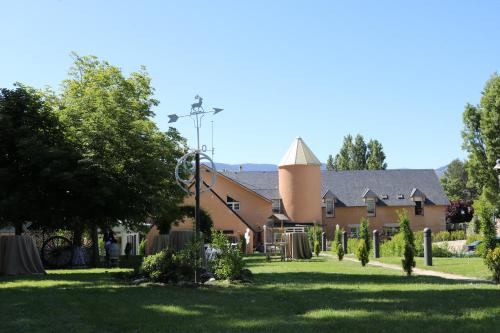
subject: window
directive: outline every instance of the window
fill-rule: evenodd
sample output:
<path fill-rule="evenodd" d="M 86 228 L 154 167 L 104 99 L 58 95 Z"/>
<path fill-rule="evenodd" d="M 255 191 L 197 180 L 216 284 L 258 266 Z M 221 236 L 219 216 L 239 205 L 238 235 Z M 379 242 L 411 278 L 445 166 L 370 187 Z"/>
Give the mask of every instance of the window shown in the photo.
<path fill-rule="evenodd" d="M 424 215 L 424 213 L 422 201 L 415 201 L 415 215 Z"/>
<path fill-rule="evenodd" d="M 371 199 L 366 201 L 367 205 L 367 215 L 370 216 L 375 216 L 375 200 Z"/>
<path fill-rule="evenodd" d="M 335 213 L 334 200 L 330 198 L 325 200 L 325 209 L 326 217 L 334 217 Z"/>
<path fill-rule="evenodd" d="M 350 232 L 350 236 L 354 238 L 358 238 L 359 236 L 359 226 L 350 226 L 349 229 Z"/>
<path fill-rule="evenodd" d="M 240 202 L 235 200 L 232 198 L 228 196 L 227 197 L 227 206 L 231 209 L 235 211 L 238 211 L 240 208 Z"/>
<path fill-rule="evenodd" d="M 273 199 L 272 202 L 272 212 L 275 213 L 282 213 L 281 208 L 281 200 L 279 199 Z"/>
<path fill-rule="evenodd" d="M 399 231 L 399 227 L 391 226 L 383 226 L 383 235 L 388 236 L 386 237 L 391 237 L 398 233 Z"/>

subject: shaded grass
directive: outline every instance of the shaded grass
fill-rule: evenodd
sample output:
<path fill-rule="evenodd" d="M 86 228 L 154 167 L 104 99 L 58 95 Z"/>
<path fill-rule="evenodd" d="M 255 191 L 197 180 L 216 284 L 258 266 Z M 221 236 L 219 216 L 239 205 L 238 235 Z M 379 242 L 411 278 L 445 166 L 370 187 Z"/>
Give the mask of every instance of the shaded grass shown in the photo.
<path fill-rule="evenodd" d="M 491 273 L 486 266 L 482 258 L 475 257 L 453 258 L 433 258 L 433 266 L 425 266 L 424 258 L 418 257 L 416 259 L 416 267 L 418 268 L 454 274 L 485 279 L 491 279 Z M 391 264 L 401 265 L 401 258 L 397 257 L 381 257 L 383 258 L 370 259 Z"/>
<path fill-rule="evenodd" d="M 122 283 L 103 270 L 52 271 L 47 276 L 8 278 L 0 278 L 0 316 L 3 320 L 0 331 L 75 332 L 278 332 L 320 332 L 324 331 L 347 332 L 371 331 L 444 332 L 495 331 L 500 315 L 500 287 L 486 284 L 467 284 L 431 277 L 406 277 L 395 271 L 374 267 L 361 267 L 358 263 L 330 260 L 323 257 L 301 262 L 266 262 L 260 255 L 246 258 L 249 268 L 254 272 L 255 284 L 192 289 L 176 287 L 134 286 Z"/>

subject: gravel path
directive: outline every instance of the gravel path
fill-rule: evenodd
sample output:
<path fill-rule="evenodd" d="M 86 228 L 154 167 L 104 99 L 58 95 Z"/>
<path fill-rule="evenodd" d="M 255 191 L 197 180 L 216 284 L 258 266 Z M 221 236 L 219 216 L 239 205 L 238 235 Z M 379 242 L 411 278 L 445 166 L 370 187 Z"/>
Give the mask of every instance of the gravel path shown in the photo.
<path fill-rule="evenodd" d="M 413 271 L 416 275 L 427 276 L 432 276 L 447 279 L 468 282 L 486 282 L 491 283 L 491 281 L 479 278 L 459 275 L 429 270 L 422 269 L 418 268 L 414 268 Z M 402 267 L 398 265 L 392 264 L 383 263 L 378 261 L 371 260 L 368 265 L 390 269 L 401 271 L 403 271 Z M 322 252 L 324 256 L 337 259 L 336 255 L 328 253 Z M 344 260 L 347 260 L 353 262 L 359 262 L 358 260 L 350 257 L 344 256 Z"/>

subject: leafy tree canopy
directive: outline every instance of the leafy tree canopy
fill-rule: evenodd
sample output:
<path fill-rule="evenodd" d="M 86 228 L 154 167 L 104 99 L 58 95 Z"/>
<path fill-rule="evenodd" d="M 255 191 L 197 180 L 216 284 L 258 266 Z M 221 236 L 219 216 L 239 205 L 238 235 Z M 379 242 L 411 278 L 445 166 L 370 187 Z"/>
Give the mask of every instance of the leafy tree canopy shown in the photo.
<path fill-rule="evenodd" d="M 468 153 L 468 161 L 466 164 L 469 178 L 468 180 L 471 187 L 478 189 L 479 195 L 486 190 L 488 193 L 485 199 L 490 200 L 492 204 L 499 208 L 500 204 L 498 182 L 497 177 L 493 168 L 497 159 L 500 158 L 500 76 L 496 73 L 486 82 L 479 105 L 467 104 L 463 114 L 464 128 L 462 132 L 463 142 L 463 147 Z"/>
<path fill-rule="evenodd" d="M 173 127 L 165 133 L 161 132 L 151 119 L 154 115 L 152 108 L 159 103 L 153 97 L 154 90 L 151 85 L 151 79 L 144 67 L 126 77 L 119 68 L 92 56 L 80 56 L 73 54 L 75 61 L 69 72 L 69 78 L 63 82 L 61 95 L 52 97 L 55 109 L 65 127 L 65 134 L 76 147 L 90 175 L 95 177 L 96 186 L 81 190 L 90 192 L 92 210 L 87 210 L 86 218 L 112 222 L 119 220 L 130 225 L 144 222 L 148 218 L 153 220 L 162 219 L 184 199 L 184 192 L 175 184 L 174 171 L 177 159 L 186 151 L 185 141 Z"/>
<path fill-rule="evenodd" d="M 371 140 L 366 144 L 363 137 L 359 134 L 354 138 L 350 135 L 345 136 L 342 146 L 339 152 L 334 158 L 330 155 L 327 162 L 327 169 L 330 170 L 340 171 L 351 170 L 378 170 L 387 168 L 387 164 L 385 161 L 386 156 L 385 155 L 382 144 L 376 140 Z"/>
<path fill-rule="evenodd" d="M 468 173 L 466 168 L 466 164 L 458 159 L 454 159 L 448 166 L 443 176 L 440 180 L 443 187 L 448 197 L 451 201 L 466 200 L 472 200 L 477 197 L 477 189 L 470 187 L 469 178 Z"/>

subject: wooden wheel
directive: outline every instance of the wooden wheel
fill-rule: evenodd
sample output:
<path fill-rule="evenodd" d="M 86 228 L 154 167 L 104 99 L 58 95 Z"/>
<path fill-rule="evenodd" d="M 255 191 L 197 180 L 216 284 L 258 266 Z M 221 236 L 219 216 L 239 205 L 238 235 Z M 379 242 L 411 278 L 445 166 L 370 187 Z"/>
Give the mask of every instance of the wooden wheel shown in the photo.
<path fill-rule="evenodd" d="M 42 261 L 47 268 L 59 269 L 68 267 L 71 265 L 73 252 L 72 249 L 72 244 L 70 240 L 64 237 L 60 236 L 55 236 L 46 240 L 43 244 L 41 252 Z"/>

